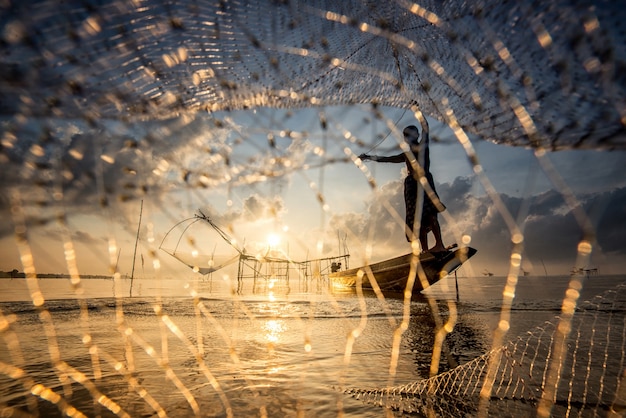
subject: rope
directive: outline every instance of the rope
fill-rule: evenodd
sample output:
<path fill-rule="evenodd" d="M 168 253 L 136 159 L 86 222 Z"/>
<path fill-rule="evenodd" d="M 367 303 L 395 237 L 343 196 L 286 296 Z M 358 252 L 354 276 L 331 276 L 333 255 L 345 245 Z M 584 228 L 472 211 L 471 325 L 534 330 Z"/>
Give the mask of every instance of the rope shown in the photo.
<path fill-rule="evenodd" d="M 163 238 L 159 246 L 159 249 L 161 249 L 166 252 L 167 252 L 167 250 L 163 248 L 162 249 L 163 244 L 168 236 L 175 228 L 181 224 L 190 220 L 195 219 L 195 217 L 191 217 L 193 218 L 187 218 L 181 221 L 176 224 L 169 230 L 168 231 Z M 185 229 L 181 235 L 181 237 L 188 228 L 194 223 L 198 221 L 197 219 L 188 226 Z M 177 244 L 174 250 L 174 252 L 175 252 L 180 242 L 181 238 L 179 237 Z"/>
<path fill-rule="evenodd" d="M 384 137 L 377 143 L 371 148 L 369 150 L 364 153 L 367 154 L 371 152 L 379 146 L 390 136 L 393 131 L 394 130 L 390 129 L 387 135 Z M 397 126 L 406 113 L 407 109 L 409 108 L 405 108 L 403 112 L 393 125 Z"/>

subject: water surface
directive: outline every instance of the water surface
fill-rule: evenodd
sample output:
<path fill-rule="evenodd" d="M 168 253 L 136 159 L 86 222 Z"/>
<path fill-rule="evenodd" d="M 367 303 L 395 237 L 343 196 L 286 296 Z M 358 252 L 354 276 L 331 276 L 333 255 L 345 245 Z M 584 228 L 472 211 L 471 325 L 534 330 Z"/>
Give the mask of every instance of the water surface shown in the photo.
<path fill-rule="evenodd" d="M 447 279 L 412 299 L 406 310 L 402 295 L 388 295 L 383 299 L 372 293 L 336 292 L 324 282 L 300 281 L 283 282 L 255 281 L 239 283 L 213 278 L 182 277 L 178 280 L 135 279 L 130 289 L 130 280 L 84 279 L 81 284 L 82 291 L 79 295 L 66 278 L 37 280 L 44 298 L 43 310 L 33 307 L 25 279 L 0 279 L 1 311 L 10 324 L 0 349 L 0 361 L 23 371 L 19 379 L 6 372 L 0 376 L 0 398 L 5 406 L 48 416 L 61 415 L 58 405 L 29 395 L 26 388 L 38 383 L 56 392 L 63 400 L 87 415 L 116 415 L 96 400 L 104 395 L 114 403 L 104 403 L 117 414 L 135 416 L 189 416 L 195 413 L 204 416 L 225 416 L 229 407 L 234 415 L 303 416 L 383 416 L 393 412 L 343 394 L 342 388 L 377 388 L 409 384 L 429 377 L 436 327 L 457 316 L 453 332 L 447 336 L 438 372 L 443 372 L 478 357 L 492 348 L 493 331 L 499 322 L 504 278 L 492 277 Z M 519 279 L 511 314 L 510 339 L 552 320 L 559 314 L 569 277 L 523 277 Z M 625 277 L 599 277 L 587 279 L 580 299 L 587 300 L 616 287 Z M 406 312 L 410 313 L 405 333 L 398 332 Z M 623 356 L 623 346 L 615 354 Z M 623 316 L 623 311 L 609 314 Z"/>

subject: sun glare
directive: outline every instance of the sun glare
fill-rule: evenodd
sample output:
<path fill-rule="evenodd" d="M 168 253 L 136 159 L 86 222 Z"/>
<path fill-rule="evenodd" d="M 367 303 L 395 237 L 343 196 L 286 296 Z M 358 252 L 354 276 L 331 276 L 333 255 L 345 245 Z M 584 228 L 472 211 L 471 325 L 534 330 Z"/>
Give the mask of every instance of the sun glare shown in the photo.
<path fill-rule="evenodd" d="M 274 233 L 270 233 L 267 237 L 267 242 L 270 248 L 275 248 L 280 244 L 281 240 L 280 236 L 278 234 Z"/>

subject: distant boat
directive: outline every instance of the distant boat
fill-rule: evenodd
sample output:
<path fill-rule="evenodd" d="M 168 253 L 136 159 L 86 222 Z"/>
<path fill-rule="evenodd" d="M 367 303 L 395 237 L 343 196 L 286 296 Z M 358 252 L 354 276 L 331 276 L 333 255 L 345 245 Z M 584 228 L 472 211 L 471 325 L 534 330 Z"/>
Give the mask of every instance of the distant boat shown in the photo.
<path fill-rule="evenodd" d="M 410 253 L 395 258 L 352 269 L 330 273 L 328 277 L 334 287 L 356 287 L 359 275 L 362 275 L 362 288 L 367 289 L 373 289 L 377 286 L 383 291 L 403 292 L 406 287 L 411 269 L 411 265 L 414 255 Z M 419 293 L 425 288 L 435 283 L 458 269 L 461 265 L 475 254 L 477 250 L 470 247 L 463 247 L 453 251 L 448 251 L 442 254 L 423 253 L 418 256 L 419 262 L 423 270 L 426 282 L 422 284 L 419 273 L 415 276 L 415 282 L 413 288 L 413 293 Z M 370 282 L 370 274 L 375 278 L 375 284 Z"/>
<path fill-rule="evenodd" d="M 571 273 L 572 276 L 577 275 L 582 275 L 586 277 L 589 277 L 593 275 L 598 275 L 598 268 L 581 268 L 573 267 L 570 273 Z"/>
<path fill-rule="evenodd" d="M 483 271 L 483 275 L 485 276 L 489 276 L 490 277 L 494 275 L 494 274 L 486 269 Z"/>

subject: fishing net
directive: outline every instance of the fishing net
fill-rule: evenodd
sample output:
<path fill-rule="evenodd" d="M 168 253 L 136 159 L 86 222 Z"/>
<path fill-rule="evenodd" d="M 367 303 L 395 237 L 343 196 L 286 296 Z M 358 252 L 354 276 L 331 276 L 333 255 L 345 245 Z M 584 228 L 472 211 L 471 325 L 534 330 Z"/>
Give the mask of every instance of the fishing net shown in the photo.
<path fill-rule="evenodd" d="M 406 385 L 375 390 L 350 389 L 345 392 L 367 402 L 427 416 L 494 415 L 509 414 L 529 416 L 618 416 L 623 413 L 625 405 L 623 384 L 624 356 L 610 356 L 611 347 L 621 346 L 623 353 L 625 325 L 623 313 L 625 288 L 622 284 L 614 290 L 581 304 L 574 318 L 556 318 L 469 362 L 436 376 Z"/>
<path fill-rule="evenodd" d="M 253 379 L 255 345 L 228 333 L 252 334 L 261 327 L 270 336 L 282 332 L 281 315 L 259 301 L 261 294 L 322 293 L 333 301 L 320 316 L 337 316 L 349 325 L 340 342 L 342 373 L 332 409 L 323 409 L 320 415 L 363 413 L 347 394 L 384 407 L 373 412 L 436 415 L 617 415 L 624 411 L 624 287 L 619 287 L 588 304 L 577 306 L 593 254 L 606 261 L 623 258 L 624 210 L 624 175 L 622 152 L 626 147 L 626 8 L 612 1 L 501 2 L 315 1 L 63 1 L 0 1 L 0 236 L 6 260 L 19 260 L 21 272 L 10 272 L 24 284 L 29 302 L 0 305 L 0 412 L 9 415 L 231 415 L 240 409 L 240 387 L 253 399 L 241 413 L 303 415 L 319 395 L 302 389 L 288 409 Z M 460 366 L 439 373 L 447 340 L 454 337 L 455 321 L 444 318 L 436 301 L 426 301 L 436 337 L 428 346 L 430 368 L 425 379 L 399 386 L 402 335 L 410 326 L 411 296 L 369 295 L 383 306 L 368 312 L 360 289 L 357 305 L 346 309 L 321 278 L 330 267 L 329 251 L 350 241 L 356 262 L 397 255 L 404 221 L 400 181 L 383 178 L 357 156 L 363 153 L 397 152 L 403 126 L 424 115 L 430 120 L 433 157 L 437 146 L 459 146 L 466 174 L 439 187 L 450 242 L 479 242 L 478 227 L 496 227 L 501 240 L 485 241 L 478 251 L 507 260 L 508 268 L 491 346 Z M 572 250 L 560 263 L 573 263 L 576 270 L 559 306 L 561 317 L 516 339 L 508 334 L 518 279 L 531 267 L 537 274 L 548 247 Z M 270 253 L 267 248 L 239 238 L 242 225 L 269 219 L 272 229 L 289 232 L 280 219 L 297 204 L 305 207 L 297 221 L 314 229 L 313 235 L 293 235 L 294 248 L 272 254 L 287 260 L 298 280 L 287 284 L 289 273 L 264 272 L 251 290 L 255 301 L 208 302 L 200 297 L 221 279 L 228 283 Z M 553 189 L 536 196 L 526 189 L 516 198 L 499 191 L 514 164 L 487 173 L 477 149 L 492 144 L 530 148 L 522 188 L 531 189 L 540 170 Z M 374 330 L 389 341 L 389 367 L 378 371 L 382 385 L 361 387 L 350 381 L 351 371 L 373 367 L 367 360 L 357 365 L 353 351 L 369 322 L 383 318 L 387 328 Z M 603 155 L 581 159 L 577 183 L 609 169 L 615 182 L 573 191 L 562 175 L 569 166 L 552 163 L 570 149 L 602 151 Z M 228 240 L 190 229 L 170 237 L 175 244 L 163 249 L 170 227 L 200 208 L 228 234 Z M 327 331 L 302 319 L 317 317 L 317 298 L 309 310 L 296 310 L 294 352 L 311 353 L 311 340 Z M 161 248 L 210 278 L 194 286 L 185 281 L 163 280 L 167 263 Z M 69 279 L 67 304 L 49 300 L 40 266 L 48 264 Z M 110 279 L 111 297 L 90 294 L 87 274 L 94 257 Z M 367 201 L 366 214 L 342 215 L 344 201 Z M 305 189 L 310 201 L 287 200 L 289 188 Z M 366 187 L 357 191 L 341 185 L 356 176 Z M 141 261 L 141 276 L 151 280 L 135 281 L 135 254 Z M 557 223 L 541 217 L 536 207 L 548 207 Z M 279 343 L 270 339 L 260 344 L 272 354 Z M 570 232 L 540 235 L 555 224 Z M 146 302 L 130 300 L 143 291 L 155 297 Z M 332 171 L 340 165 L 354 169 L 349 176 Z M 246 292 L 239 282 L 229 292 L 238 297 Z M 311 374 L 321 375 L 336 366 L 325 364 Z M 452 317 L 458 309 L 451 301 L 444 310 Z M 470 197 L 476 183 L 485 196 Z M 122 274 L 132 257 L 132 273 Z M 477 275 L 469 262 L 466 275 Z M 77 324 L 69 331 L 58 324 Z"/>
<path fill-rule="evenodd" d="M 406 107 L 413 99 L 427 115 L 487 139 L 507 144 L 549 148 L 579 147 L 598 148 L 624 147 L 624 131 L 624 11 L 610 2 L 565 2 L 506 4 L 495 2 L 365 2 L 176 2 L 110 2 L 95 3 L 35 1 L 3 4 L 2 113 L 9 116 L 77 118 L 98 126 L 104 117 L 119 120 L 163 119 L 200 112 L 269 106 L 288 108 L 308 106 L 366 103 Z"/>

